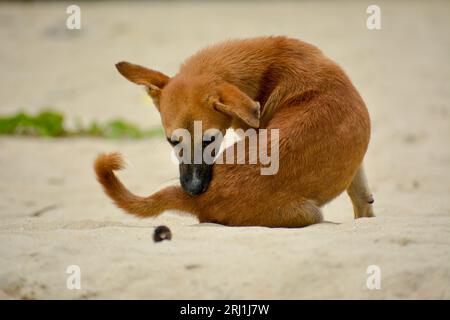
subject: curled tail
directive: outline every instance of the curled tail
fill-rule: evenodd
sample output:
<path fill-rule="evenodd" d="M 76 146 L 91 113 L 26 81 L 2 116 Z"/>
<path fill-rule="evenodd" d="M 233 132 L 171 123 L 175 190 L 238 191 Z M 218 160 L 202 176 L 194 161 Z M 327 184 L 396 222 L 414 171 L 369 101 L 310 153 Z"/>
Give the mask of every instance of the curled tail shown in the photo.
<path fill-rule="evenodd" d="M 133 194 L 121 183 L 114 173 L 115 170 L 120 170 L 124 168 L 124 161 L 119 153 L 111 153 L 109 154 L 102 154 L 98 156 L 94 164 L 94 167 L 97 177 L 105 192 L 115 203 L 119 207 L 129 213 L 137 216 L 144 217 L 156 216 L 166 210 L 173 209 L 194 213 L 193 200 L 190 196 L 184 193 L 181 188 L 176 186 L 168 187 L 155 193 L 148 197 L 141 197 Z"/>

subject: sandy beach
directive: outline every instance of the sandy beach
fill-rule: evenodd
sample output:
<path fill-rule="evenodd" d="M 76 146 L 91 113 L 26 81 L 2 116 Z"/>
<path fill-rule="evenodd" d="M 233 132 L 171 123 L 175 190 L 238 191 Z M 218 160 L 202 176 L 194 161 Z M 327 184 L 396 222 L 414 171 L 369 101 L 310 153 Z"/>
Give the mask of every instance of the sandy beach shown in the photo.
<path fill-rule="evenodd" d="M 146 195 L 178 180 L 178 169 L 170 160 L 170 145 L 162 139 L 116 140 L 85 138 L 57 138 L 0 137 L 0 299 L 335 299 L 450 298 L 450 36 L 450 3 L 446 1 L 378 1 L 382 14 L 382 30 L 367 30 L 367 3 L 355 1 L 333 2 L 250 2 L 173 2 L 163 3 L 81 2 L 82 30 L 68 30 L 65 25 L 67 3 L 0 3 L 0 116 L 23 110 L 34 113 L 48 106 L 64 113 L 70 126 L 78 119 L 85 122 L 120 117 L 148 128 L 160 124 L 159 115 L 144 91 L 123 79 L 113 67 L 116 62 L 126 60 L 174 74 L 185 58 L 206 45 L 226 39 L 266 35 L 287 35 L 315 44 L 345 69 L 366 102 L 372 119 L 372 137 L 365 162 L 366 171 L 375 199 L 375 218 L 354 220 L 350 199 L 344 194 L 323 208 L 326 222 L 301 229 L 274 229 L 258 227 L 232 228 L 214 224 L 200 224 L 193 218 L 169 211 L 154 219 L 136 219 L 123 213 L 104 195 L 93 174 L 92 165 L 97 153 L 119 150 L 130 164 L 119 176 L 134 193 Z M 367 267 L 377 265 L 381 271 L 381 289 L 371 290 L 367 286 Z M 81 290 L 70 290 L 66 284 L 69 275 L 66 271 L 73 264 L 81 269 Z M 172 240 L 154 244 L 152 239 L 154 227 L 167 225 L 173 233 Z"/>

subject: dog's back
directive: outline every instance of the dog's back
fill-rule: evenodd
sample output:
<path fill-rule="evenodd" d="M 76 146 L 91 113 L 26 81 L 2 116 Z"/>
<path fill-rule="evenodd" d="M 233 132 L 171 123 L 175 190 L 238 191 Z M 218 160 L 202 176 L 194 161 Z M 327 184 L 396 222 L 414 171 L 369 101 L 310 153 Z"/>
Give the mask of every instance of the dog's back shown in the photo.
<path fill-rule="evenodd" d="M 338 65 L 323 55 L 317 47 L 296 39 L 279 36 L 277 37 L 263 37 L 239 40 L 232 40 L 213 45 L 201 50 L 185 61 L 177 76 L 194 77 L 207 74 L 216 75 L 226 81 L 235 85 L 253 99 L 260 102 L 263 107 L 263 112 L 269 118 L 275 108 L 280 107 L 284 104 L 290 105 L 296 100 L 300 102 L 313 96 L 326 94 L 333 95 L 351 93 L 350 102 L 357 107 L 364 106 L 364 103 L 344 72 Z"/>

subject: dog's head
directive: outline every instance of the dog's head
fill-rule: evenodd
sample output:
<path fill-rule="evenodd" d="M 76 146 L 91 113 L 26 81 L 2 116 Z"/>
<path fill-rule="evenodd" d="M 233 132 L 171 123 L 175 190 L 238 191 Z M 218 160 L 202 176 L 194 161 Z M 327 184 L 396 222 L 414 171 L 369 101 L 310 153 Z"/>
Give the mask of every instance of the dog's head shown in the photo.
<path fill-rule="evenodd" d="M 260 105 L 235 86 L 219 79 L 215 79 L 208 76 L 184 76 L 180 74 L 171 78 L 160 72 L 126 62 L 121 62 L 115 65 L 119 72 L 127 79 L 137 84 L 145 86 L 156 107 L 160 113 L 164 129 L 168 142 L 173 146 L 179 148 L 182 144 L 185 150 L 191 150 L 188 160 L 180 162 L 180 183 L 184 190 L 192 195 L 205 192 L 212 178 L 212 163 L 206 162 L 202 159 L 199 164 L 195 159 L 195 153 L 202 152 L 211 142 L 218 146 L 226 130 L 231 127 L 250 128 L 248 127 L 259 128 Z M 189 131 L 190 141 L 184 141 L 185 137 L 180 137 L 178 133 L 180 129 Z M 195 121 L 201 121 L 201 132 L 194 132 Z M 218 149 L 213 148 L 213 152 Z"/>

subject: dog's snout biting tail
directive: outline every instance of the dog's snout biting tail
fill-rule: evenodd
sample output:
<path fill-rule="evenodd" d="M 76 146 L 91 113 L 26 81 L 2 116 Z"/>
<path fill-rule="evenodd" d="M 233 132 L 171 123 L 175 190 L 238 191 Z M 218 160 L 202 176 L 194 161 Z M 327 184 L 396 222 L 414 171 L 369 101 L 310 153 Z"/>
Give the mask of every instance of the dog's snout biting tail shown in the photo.
<path fill-rule="evenodd" d="M 194 210 L 190 196 L 186 195 L 181 188 L 173 186 L 161 190 L 148 197 L 143 197 L 135 195 L 126 188 L 115 175 L 114 171 L 123 169 L 125 163 L 119 153 L 111 153 L 109 154 L 102 154 L 98 156 L 94 164 L 94 169 L 98 180 L 102 186 L 105 192 L 114 202 L 117 206 L 129 213 L 137 216 L 144 217 L 156 216 L 166 210 L 171 210 L 169 209 L 184 211 L 194 214 Z"/>

